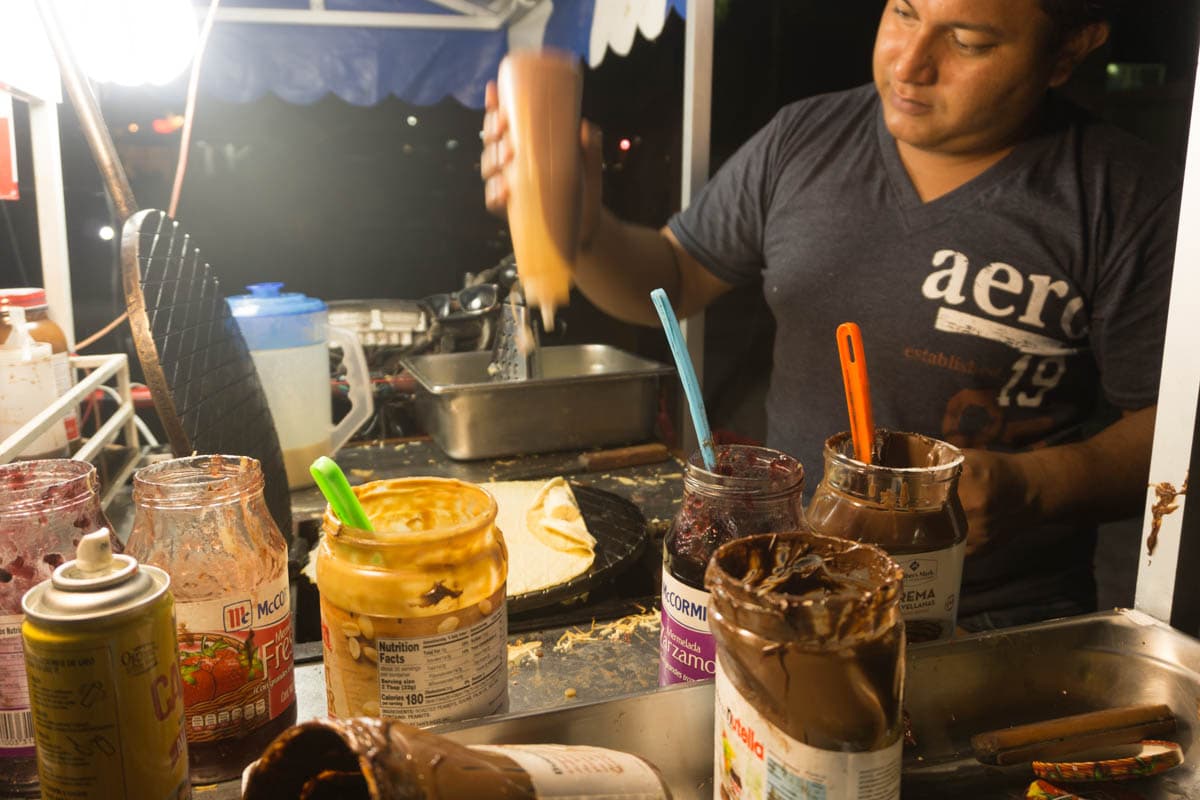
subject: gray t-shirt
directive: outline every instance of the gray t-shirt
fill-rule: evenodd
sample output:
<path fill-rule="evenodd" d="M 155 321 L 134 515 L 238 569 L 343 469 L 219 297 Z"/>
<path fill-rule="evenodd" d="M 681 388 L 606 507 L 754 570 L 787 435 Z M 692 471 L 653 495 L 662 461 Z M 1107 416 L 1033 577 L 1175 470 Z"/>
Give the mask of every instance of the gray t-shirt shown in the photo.
<path fill-rule="evenodd" d="M 811 98 L 790 104 L 741 148 L 669 225 L 681 244 L 714 275 L 737 286 L 759 280 L 778 325 L 767 405 L 768 443 L 803 460 L 812 488 L 821 475 L 823 440 L 849 426 L 834 334 L 837 324 L 853 320 L 862 327 L 877 426 L 926 433 L 964 447 L 1018 450 L 1077 440 L 1096 408 L 1100 392 L 1118 409 L 1138 409 L 1156 402 L 1180 189 L 1179 175 L 1135 139 L 1059 101 L 1049 102 L 1039 131 L 979 177 L 934 201 L 922 203 L 886 129 L 873 85 Z M 990 608 L 1061 594 L 1063 573 L 1079 573 L 1090 584 L 1091 532 L 1062 526 L 1019 535 L 985 558 L 968 559 L 966 580 Z M 976 608 L 966 591 L 963 614 Z"/>

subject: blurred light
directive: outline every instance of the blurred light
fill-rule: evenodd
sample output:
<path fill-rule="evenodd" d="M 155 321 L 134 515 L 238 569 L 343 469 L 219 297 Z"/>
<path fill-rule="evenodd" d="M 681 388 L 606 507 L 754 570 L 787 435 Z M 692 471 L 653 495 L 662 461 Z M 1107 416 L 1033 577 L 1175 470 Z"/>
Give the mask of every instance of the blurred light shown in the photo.
<path fill-rule="evenodd" d="M 182 127 L 184 120 L 183 116 L 179 114 L 171 114 L 164 117 L 154 119 L 152 123 L 153 130 L 159 134 L 171 134 L 178 130 Z"/>
<path fill-rule="evenodd" d="M 630 139 L 626 138 L 623 138 L 619 140 L 618 146 L 621 151 L 628 151 L 631 149 L 632 143 Z"/>
<path fill-rule="evenodd" d="M 459 142 L 455 139 L 450 139 L 446 141 L 446 149 L 451 151 L 456 150 L 459 146 Z"/>
<path fill-rule="evenodd" d="M 189 0 L 55 0 L 59 16 L 72 49 L 84 71 L 94 80 L 132 86 L 143 84 L 165 85 L 181 75 L 192 60 L 197 46 L 198 32 L 197 12 Z"/>
<path fill-rule="evenodd" d="M 412 155 L 414 151 L 413 145 L 405 143 L 402 147 L 402 153 L 405 155 Z"/>
<path fill-rule="evenodd" d="M 138 133 L 141 127 L 136 123 L 130 123 L 127 128 L 128 132 L 132 134 Z"/>
<path fill-rule="evenodd" d="M 110 241 L 114 238 L 115 232 L 113 226 L 105 225 L 100 228 L 98 232 L 99 238 L 105 241 Z"/>
<path fill-rule="evenodd" d="M 406 118 L 407 124 L 411 127 L 417 126 L 419 121 L 417 117 L 411 115 Z"/>

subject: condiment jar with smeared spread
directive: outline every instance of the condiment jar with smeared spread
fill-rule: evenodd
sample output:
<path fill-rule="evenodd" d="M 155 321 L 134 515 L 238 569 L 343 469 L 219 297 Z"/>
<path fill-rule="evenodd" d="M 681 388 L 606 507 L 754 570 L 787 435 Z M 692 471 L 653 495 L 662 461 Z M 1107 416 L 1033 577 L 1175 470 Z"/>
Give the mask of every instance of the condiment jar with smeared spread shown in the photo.
<path fill-rule="evenodd" d="M 294 642 L 287 561 L 287 545 L 268 510 L 263 496 L 264 478 L 259 461 L 245 456 L 212 454 L 166 461 L 140 468 L 133 477 L 135 516 L 127 550 L 142 562 L 160 567 L 170 574 L 176 605 L 180 667 L 191 778 L 194 783 L 210 783 L 235 777 L 275 736 L 295 722 L 297 713 L 293 663 Z"/>
<path fill-rule="evenodd" d="M 761 535 L 736 540 L 718 548 L 707 570 L 712 630 L 718 644 L 714 798 L 750 800 L 772 797 L 820 797 L 826 800 L 893 800 L 900 795 L 905 634 L 898 603 L 903 572 L 879 547 L 803 532 Z"/>
<path fill-rule="evenodd" d="M 708 594 L 704 589 L 704 573 L 713 552 L 727 541 L 742 536 L 780 530 L 807 530 L 802 504 L 804 472 L 799 460 L 771 448 L 737 445 L 718 446 L 714 471 L 706 470 L 699 453 L 693 455 L 686 466 L 682 506 L 664 539 L 659 686 L 712 678 L 715 668 L 715 646 L 708 625 Z"/>
<path fill-rule="evenodd" d="M 925 436 L 879 429 L 874 438 L 871 465 L 855 459 L 850 433 L 840 433 L 828 439 L 824 448 L 825 473 L 807 509 L 811 527 L 816 532 L 876 544 L 892 555 L 905 570 L 904 589 L 900 606 L 911 643 L 950 638 L 955 629 L 968 525 L 956 490 L 963 463 L 963 452 L 950 444 Z"/>
<path fill-rule="evenodd" d="M 657 768 L 633 754 L 599 747 L 548 744 L 486 745 L 464 746 L 442 736 L 395 721 L 355 717 L 347 720 L 323 719 L 303 723 L 281 734 L 247 773 L 243 787 L 243 800 L 269 800 L 299 797 L 350 800 L 383 800 L 390 797 L 411 800 L 564 800 L 671 800 L 671 793 Z"/>
<path fill-rule="evenodd" d="M 21 644 L 22 596 L 36 585 L 49 579 L 56 568 L 71 558 L 85 532 L 111 527 L 101 508 L 97 471 L 90 463 L 65 459 L 22 461 L 0 466 L 0 797 L 37 786 L 34 734 Z M 110 533 L 110 545 L 115 553 L 122 551 L 118 539 Z"/>
<path fill-rule="evenodd" d="M 320 601 L 328 712 L 332 717 L 378 716 L 422 726 L 507 711 L 507 623 L 505 597 L 508 553 L 495 522 L 497 507 L 493 497 L 478 486 L 451 479 L 403 478 L 367 483 L 354 489 L 375 532 L 346 528 L 328 509 L 315 564 Z"/>

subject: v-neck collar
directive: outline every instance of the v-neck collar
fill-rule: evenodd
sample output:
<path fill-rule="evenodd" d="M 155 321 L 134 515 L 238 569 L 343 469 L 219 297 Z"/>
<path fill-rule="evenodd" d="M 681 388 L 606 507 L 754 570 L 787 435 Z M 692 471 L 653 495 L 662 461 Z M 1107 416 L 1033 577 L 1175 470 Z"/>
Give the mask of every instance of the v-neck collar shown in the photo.
<path fill-rule="evenodd" d="M 927 202 L 922 200 L 900 157 L 895 139 L 888 130 L 883 115 L 882 102 L 876 97 L 876 137 L 880 153 L 897 205 L 898 215 L 906 230 L 910 232 L 929 228 L 944 222 L 960 210 L 978 202 L 982 196 L 1004 181 L 1028 161 L 1037 147 L 1039 136 L 1035 134 L 1025 138 L 1008 154 L 975 177 L 951 191 Z"/>

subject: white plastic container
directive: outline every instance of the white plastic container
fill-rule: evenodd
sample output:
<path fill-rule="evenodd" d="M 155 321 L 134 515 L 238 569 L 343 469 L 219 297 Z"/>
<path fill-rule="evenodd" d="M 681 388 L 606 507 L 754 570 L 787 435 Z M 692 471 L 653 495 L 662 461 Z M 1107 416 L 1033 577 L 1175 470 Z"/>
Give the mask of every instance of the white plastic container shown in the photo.
<path fill-rule="evenodd" d="M 50 344 L 37 342 L 28 333 L 24 308 L 13 307 L 8 310 L 12 333 L 0 348 L 0 440 L 9 437 L 58 398 L 58 391 Z M 55 458 L 69 455 L 65 426 L 56 423 L 28 445 L 21 454 L 23 458 Z"/>
<path fill-rule="evenodd" d="M 308 468 L 318 456 L 334 454 L 374 412 L 373 393 L 364 353 L 354 332 L 330 326 L 325 302 L 299 293 L 281 293 L 283 283 L 261 283 L 248 286 L 250 294 L 231 297 L 227 301 L 251 352 L 273 418 L 284 459 L 289 488 L 296 489 L 314 484 Z M 330 344 L 343 349 L 351 410 L 337 425 L 333 425 L 329 359 Z"/>

